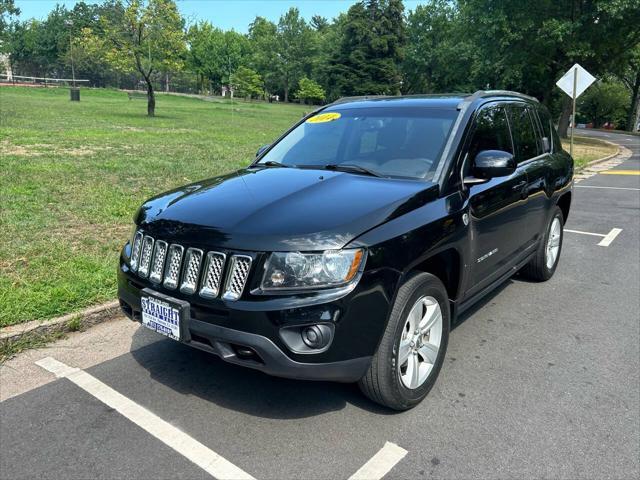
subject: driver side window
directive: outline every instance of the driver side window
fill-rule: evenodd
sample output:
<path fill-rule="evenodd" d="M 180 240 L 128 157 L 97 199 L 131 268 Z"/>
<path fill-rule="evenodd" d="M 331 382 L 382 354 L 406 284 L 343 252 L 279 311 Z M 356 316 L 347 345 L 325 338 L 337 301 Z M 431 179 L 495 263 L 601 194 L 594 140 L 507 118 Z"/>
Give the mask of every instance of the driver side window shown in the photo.
<path fill-rule="evenodd" d="M 508 123 L 504 106 L 498 105 L 493 105 L 484 108 L 480 111 L 476 119 L 474 129 L 468 151 L 470 161 L 472 161 L 479 152 L 485 150 L 500 150 L 513 153 L 513 147 Z"/>

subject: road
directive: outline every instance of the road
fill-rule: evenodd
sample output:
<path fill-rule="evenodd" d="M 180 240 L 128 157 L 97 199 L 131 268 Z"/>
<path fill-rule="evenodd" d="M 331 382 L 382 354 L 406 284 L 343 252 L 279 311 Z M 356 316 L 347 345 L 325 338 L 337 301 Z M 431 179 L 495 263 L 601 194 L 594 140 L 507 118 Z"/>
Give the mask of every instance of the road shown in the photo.
<path fill-rule="evenodd" d="M 515 277 L 463 319 L 451 334 L 445 365 L 435 387 L 425 401 L 410 412 L 392 413 L 369 403 L 353 385 L 289 381 L 225 363 L 209 355 L 148 332 L 122 317 L 41 349 L 22 353 L 0 368 L 0 477 L 5 478 L 209 478 L 231 472 L 260 479 L 347 479 L 367 463 L 367 478 L 483 479 L 522 478 L 639 478 L 640 470 L 640 175 L 628 173 L 640 170 L 640 137 L 586 132 L 629 147 L 633 156 L 577 183 L 559 267 L 553 280 L 537 285 Z M 60 367 L 45 356 L 82 370 L 57 373 L 67 377 L 58 379 L 49 371 Z"/>

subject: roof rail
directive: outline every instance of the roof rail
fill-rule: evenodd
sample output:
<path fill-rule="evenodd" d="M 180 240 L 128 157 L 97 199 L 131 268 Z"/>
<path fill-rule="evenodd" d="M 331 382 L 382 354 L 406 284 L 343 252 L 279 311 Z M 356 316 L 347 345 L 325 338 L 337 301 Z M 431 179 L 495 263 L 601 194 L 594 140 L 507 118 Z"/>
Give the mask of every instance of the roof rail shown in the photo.
<path fill-rule="evenodd" d="M 327 105 L 327 106 L 334 105 L 356 101 L 366 100 L 373 99 L 392 98 L 395 96 L 387 95 L 366 95 L 362 96 L 356 96 L 342 97 Z"/>
<path fill-rule="evenodd" d="M 464 100 L 472 101 L 476 99 L 494 96 L 504 96 L 515 97 L 525 99 L 532 101 L 539 102 L 537 98 L 517 92 L 505 90 L 479 90 L 466 99 Z"/>

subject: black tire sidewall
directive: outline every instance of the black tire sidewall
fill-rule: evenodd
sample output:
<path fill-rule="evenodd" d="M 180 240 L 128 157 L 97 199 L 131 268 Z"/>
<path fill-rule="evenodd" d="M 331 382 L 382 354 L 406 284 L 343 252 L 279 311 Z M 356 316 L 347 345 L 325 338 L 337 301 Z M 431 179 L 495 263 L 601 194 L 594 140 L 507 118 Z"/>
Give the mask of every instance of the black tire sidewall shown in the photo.
<path fill-rule="evenodd" d="M 555 272 L 556 269 L 559 262 L 562 251 L 564 235 L 564 217 L 559 207 L 555 207 L 553 214 L 547 224 L 543 242 L 541 246 L 542 260 L 546 278 L 551 278 Z M 560 240 L 558 253 L 552 268 L 547 267 L 546 258 L 546 248 L 551 232 L 551 228 L 554 218 L 558 218 L 560 222 Z"/>
<path fill-rule="evenodd" d="M 400 404 L 405 404 L 408 408 L 420 402 L 429 392 L 435 383 L 441 369 L 447 349 L 450 326 L 449 302 L 445 288 L 437 278 L 429 274 L 419 274 L 419 280 L 413 284 L 411 292 L 403 300 L 403 304 L 399 315 L 395 315 L 389 322 L 394 322 L 393 329 L 393 349 L 389 356 L 390 362 L 389 380 L 392 385 L 392 390 Z M 441 309 L 443 320 L 442 336 L 437 360 L 425 383 L 416 389 L 410 389 L 404 386 L 398 373 L 398 352 L 400 340 L 407 316 L 418 299 L 424 295 L 434 297 L 438 302 Z"/>

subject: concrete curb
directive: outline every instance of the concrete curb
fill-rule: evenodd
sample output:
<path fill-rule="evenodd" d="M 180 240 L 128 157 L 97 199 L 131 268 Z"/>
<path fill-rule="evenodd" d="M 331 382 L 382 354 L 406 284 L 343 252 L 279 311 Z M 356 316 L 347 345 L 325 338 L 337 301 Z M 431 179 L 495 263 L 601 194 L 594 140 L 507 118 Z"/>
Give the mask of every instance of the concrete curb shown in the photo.
<path fill-rule="evenodd" d="M 83 310 L 78 312 L 67 314 L 63 316 L 43 321 L 36 320 L 16 325 L 4 327 L 0 329 L 0 346 L 5 346 L 16 341 L 31 337 L 42 336 L 48 334 L 77 330 L 86 328 L 109 319 L 120 311 L 118 300 L 114 300 L 109 302 Z M 69 324 L 74 323 L 73 327 Z"/>

